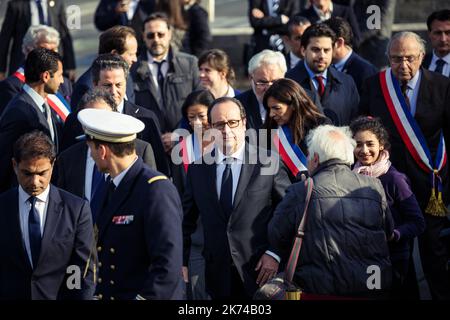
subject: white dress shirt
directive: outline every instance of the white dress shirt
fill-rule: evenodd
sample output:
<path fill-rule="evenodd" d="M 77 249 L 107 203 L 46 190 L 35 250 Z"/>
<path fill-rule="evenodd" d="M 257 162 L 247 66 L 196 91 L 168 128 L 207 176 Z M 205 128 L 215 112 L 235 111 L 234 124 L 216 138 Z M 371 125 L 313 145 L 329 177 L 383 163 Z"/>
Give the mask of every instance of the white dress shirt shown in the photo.
<path fill-rule="evenodd" d="M 290 69 L 294 68 L 300 60 L 302 59 L 297 56 L 291 51 L 289 52 L 290 60 Z"/>
<path fill-rule="evenodd" d="M 85 181 L 85 186 L 84 191 L 85 189 L 84 195 L 86 200 L 90 201 L 92 196 L 92 184 L 93 172 L 95 164 L 95 162 L 92 157 L 91 154 L 90 148 L 88 148 L 86 159 Z"/>
<path fill-rule="evenodd" d="M 160 91 L 158 82 L 157 78 L 158 70 L 158 66 L 154 63 L 154 59 L 152 55 L 147 51 L 148 64 L 152 77 L 153 82 L 158 92 Z M 169 68 L 168 54 L 166 54 L 166 56 L 161 60 L 165 60 L 165 64 L 164 62 L 161 67 L 161 71 L 163 75 L 164 78 L 166 78 Z"/>
<path fill-rule="evenodd" d="M 31 20 L 31 25 L 34 26 L 38 25 L 40 24 L 39 17 L 39 12 L 35 0 L 30 0 Z M 41 0 L 41 4 L 43 9 L 44 19 L 47 23 L 48 19 L 48 13 L 47 0 Z"/>
<path fill-rule="evenodd" d="M 443 73 L 441 73 L 445 76 L 450 77 L 450 53 L 445 56 L 442 58 L 437 57 L 434 51 L 433 50 L 433 54 L 431 62 L 428 69 L 431 71 L 435 71 L 436 67 L 437 67 L 436 62 L 439 59 L 441 59 L 445 61 L 445 63 L 443 67 Z"/>
<path fill-rule="evenodd" d="M 31 252 L 30 245 L 28 225 L 29 213 L 31 209 L 31 204 L 28 200 L 31 196 L 25 192 L 20 185 L 18 189 L 19 195 L 18 199 L 19 203 L 19 209 L 20 225 L 22 234 L 22 238 L 27 252 L 30 263 L 33 265 Z M 47 212 L 50 187 L 50 184 L 40 195 L 36 196 L 37 200 L 35 206 L 40 218 L 40 226 L 41 236 L 43 235 Z"/>
<path fill-rule="evenodd" d="M 130 22 L 133 18 L 138 6 L 140 0 L 130 0 L 130 2 L 127 13 L 127 17 Z"/>

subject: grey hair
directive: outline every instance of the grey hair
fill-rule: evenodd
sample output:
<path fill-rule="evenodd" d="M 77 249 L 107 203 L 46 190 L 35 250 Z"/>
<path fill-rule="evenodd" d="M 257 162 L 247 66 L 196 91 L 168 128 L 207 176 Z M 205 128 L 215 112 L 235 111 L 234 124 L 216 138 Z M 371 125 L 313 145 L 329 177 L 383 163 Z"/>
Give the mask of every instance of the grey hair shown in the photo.
<path fill-rule="evenodd" d="M 355 140 L 351 137 L 351 133 L 349 127 L 338 127 L 330 125 L 322 125 L 310 131 L 306 138 L 306 139 L 310 160 L 316 152 L 319 157 L 319 162 L 322 163 L 331 159 L 338 159 L 345 162 L 346 164 L 351 165 L 354 163 L 354 155 L 353 151 L 356 146 Z"/>
<path fill-rule="evenodd" d="M 117 107 L 114 99 L 110 93 L 106 90 L 102 88 L 93 88 L 85 93 L 82 97 L 77 107 L 77 111 L 85 108 L 89 105 L 95 102 L 99 102 L 102 101 L 106 103 L 107 105 L 111 107 L 112 111 L 117 111 Z"/>
<path fill-rule="evenodd" d="M 34 49 L 38 48 L 38 44 L 43 41 L 50 43 L 55 43 L 58 47 L 60 43 L 60 37 L 59 33 L 55 28 L 45 25 L 37 25 L 35 26 L 31 26 L 27 31 L 23 39 L 22 44 L 22 51 L 25 56 Z"/>
<path fill-rule="evenodd" d="M 286 62 L 284 55 L 280 52 L 273 51 L 268 49 L 265 49 L 252 57 L 249 62 L 248 72 L 251 76 L 255 70 L 263 65 L 277 65 L 280 70 L 284 75 L 287 71 L 287 67 Z"/>
<path fill-rule="evenodd" d="M 413 32 L 409 31 L 404 31 L 396 33 L 390 38 L 386 50 L 386 56 L 390 57 L 389 56 L 390 50 L 394 42 L 400 39 L 407 38 L 412 38 L 416 41 L 419 46 L 420 51 L 423 55 L 424 54 L 426 53 L 426 43 L 424 39 L 423 39 L 417 34 Z"/>

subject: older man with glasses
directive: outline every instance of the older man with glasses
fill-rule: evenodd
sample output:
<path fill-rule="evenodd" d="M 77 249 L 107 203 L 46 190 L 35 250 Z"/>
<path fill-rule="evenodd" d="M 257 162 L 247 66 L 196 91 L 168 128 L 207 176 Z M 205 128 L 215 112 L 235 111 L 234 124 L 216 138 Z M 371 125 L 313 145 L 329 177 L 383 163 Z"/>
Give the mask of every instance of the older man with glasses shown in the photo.
<path fill-rule="evenodd" d="M 433 298 L 442 299 L 450 299 L 450 289 L 447 264 L 448 254 L 439 235 L 446 222 L 447 206 L 449 202 L 449 191 L 448 166 L 446 160 L 445 146 L 450 140 L 450 80 L 442 75 L 429 71 L 421 67 L 425 52 L 424 41 L 414 32 L 401 32 L 394 35 L 390 41 L 387 52 L 391 67 L 367 79 L 362 88 L 360 111 L 365 114 L 380 117 L 391 136 L 392 149 L 390 159 L 393 165 L 408 176 L 411 181 L 411 185 L 425 217 L 426 229 L 424 233 L 419 239 L 419 244 L 423 267 Z"/>

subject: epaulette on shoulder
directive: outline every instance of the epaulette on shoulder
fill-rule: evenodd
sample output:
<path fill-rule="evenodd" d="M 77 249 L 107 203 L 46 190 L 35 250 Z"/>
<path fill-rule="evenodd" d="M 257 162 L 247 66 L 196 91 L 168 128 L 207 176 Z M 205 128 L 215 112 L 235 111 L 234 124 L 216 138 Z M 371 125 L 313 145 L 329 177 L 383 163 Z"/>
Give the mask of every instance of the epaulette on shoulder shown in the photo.
<path fill-rule="evenodd" d="M 148 180 L 148 184 L 151 184 L 156 181 L 161 180 L 167 180 L 168 178 L 166 176 L 162 175 L 157 175 L 159 176 L 155 176 L 151 178 Z"/>

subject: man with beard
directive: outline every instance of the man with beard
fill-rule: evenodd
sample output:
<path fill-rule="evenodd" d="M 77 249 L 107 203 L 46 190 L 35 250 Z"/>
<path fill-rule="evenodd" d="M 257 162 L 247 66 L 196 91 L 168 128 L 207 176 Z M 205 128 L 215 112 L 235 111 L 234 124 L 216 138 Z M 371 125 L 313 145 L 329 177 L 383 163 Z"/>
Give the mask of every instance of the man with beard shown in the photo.
<path fill-rule="evenodd" d="M 197 64 L 197 58 L 191 55 L 175 51 L 171 48 L 170 43 L 172 36 L 172 31 L 167 16 L 163 13 L 157 12 L 149 16 L 144 23 L 144 31 L 143 35 L 147 50 L 139 57 L 138 62 L 134 64 L 131 70 L 131 75 L 135 85 L 135 104 L 146 107 L 155 112 L 159 119 L 162 135 L 163 143 L 166 151 L 170 150 L 172 143 L 170 139 L 171 133 L 177 126 L 181 118 L 181 107 L 186 96 L 193 91 L 200 89 L 199 75 Z"/>
<path fill-rule="evenodd" d="M 60 128 L 57 125 L 56 113 L 51 110 L 47 102 L 47 95 L 56 93 L 63 82 L 63 72 L 61 56 L 54 51 L 43 48 L 39 48 L 30 52 L 27 57 L 25 64 L 25 74 L 26 82 L 19 93 L 10 102 L 6 107 L 0 121 L 0 150 L 2 150 L 0 157 L 0 192 L 7 190 L 14 184 L 13 179 L 14 176 L 11 161 L 12 155 L 13 143 L 21 136 L 36 129 L 44 132 L 50 137 L 58 150 Z"/>
<path fill-rule="evenodd" d="M 303 63 L 299 63 L 292 69 L 287 72 L 286 77 L 295 80 L 305 89 L 314 91 L 316 95 L 315 103 L 322 108 L 325 115 L 332 120 L 336 126 L 341 126 L 348 125 L 353 118 L 357 115 L 358 111 L 359 96 L 357 88 L 352 77 L 336 70 L 330 67 L 333 55 L 333 50 L 336 40 L 336 36 L 333 30 L 325 24 L 318 24 L 310 26 L 304 33 L 301 40 L 301 45 L 304 58 Z"/>

